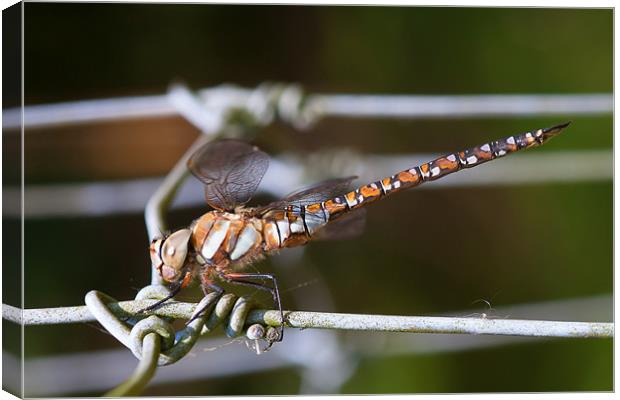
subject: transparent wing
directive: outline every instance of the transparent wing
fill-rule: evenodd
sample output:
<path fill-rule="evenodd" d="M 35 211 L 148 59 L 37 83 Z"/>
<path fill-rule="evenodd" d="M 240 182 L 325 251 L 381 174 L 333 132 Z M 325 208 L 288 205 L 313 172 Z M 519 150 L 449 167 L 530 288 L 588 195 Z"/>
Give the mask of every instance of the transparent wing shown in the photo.
<path fill-rule="evenodd" d="M 298 207 L 315 204 L 346 193 L 351 183 L 358 176 L 350 176 L 350 177 L 330 179 L 292 193 L 281 200 L 271 203 L 259 209 L 257 213 L 261 214 L 271 210 L 284 209 L 291 205 Z"/>
<path fill-rule="evenodd" d="M 348 192 L 350 184 L 357 176 L 350 176 L 350 177 L 327 180 L 301 190 L 291 193 L 283 199 L 267 205 L 256 210 L 259 216 L 270 211 L 279 210 L 290 212 L 299 216 L 302 214 L 302 207 L 322 202 Z M 365 223 L 366 209 L 359 209 L 354 211 L 344 214 L 335 221 L 330 222 L 319 230 L 314 237 L 319 240 L 327 240 L 346 239 L 354 237 L 360 234 L 364 230 Z M 325 224 L 323 215 L 309 213 L 306 211 L 303 216 L 308 224 L 319 225 Z"/>
<path fill-rule="evenodd" d="M 220 210 L 231 211 L 237 206 L 248 202 L 256 190 L 268 167 L 269 157 L 256 147 L 244 142 L 233 140 L 223 140 L 209 143 L 197 150 L 188 161 L 188 167 L 194 176 L 205 184 L 205 197 L 208 204 L 212 207 Z"/>
<path fill-rule="evenodd" d="M 350 239 L 359 236 L 364 230 L 366 222 L 366 209 L 362 208 L 359 208 L 343 215 L 334 221 L 330 222 L 322 228 L 314 235 L 314 239 L 319 240 L 339 240 Z"/>
<path fill-rule="evenodd" d="M 348 190 L 350 183 L 358 176 L 351 176 L 343 178 L 330 179 L 292 193 L 285 197 L 283 200 L 290 204 L 300 205 L 309 205 L 324 201 L 339 195 L 345 194 Z"/>

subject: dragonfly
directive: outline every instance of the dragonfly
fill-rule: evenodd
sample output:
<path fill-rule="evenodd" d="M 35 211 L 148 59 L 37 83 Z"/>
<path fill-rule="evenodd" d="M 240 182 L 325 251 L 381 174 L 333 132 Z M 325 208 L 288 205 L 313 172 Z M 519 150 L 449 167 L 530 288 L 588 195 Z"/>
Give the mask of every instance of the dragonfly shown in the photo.
<path fill-rule="evenodd" d="M 188 169 L 203 183 L 206 202 L 212 209 L 193 221 L 190 226 L 153 239 L 149 248 L 152 265 L 163 280 L 171 285 L 170 295 L 144 310 L 151 310 L 173 297 L 193 281 L 198 280 L 205 295 L 214 292 L 223 293 L 221 282 L 248 286 L 269 291 L 278 310 L 281 321 L 276 338 L 268 344 L 282 340 L 285 320 L 276 277 L 272 274 L 246 272 L 248 266 L 273 253 L 285 248 L 304 245 L 312 240 L 347 236 L 363 227 L 364 207 L 374 202 L 398 192 L 415 187 L 425 182 L 434 181 L 455 172 L 474 167 L 517 151 L 539 146 L 560 133 L 570 122 L 551 127 L 514 135 L 446 155 L 349 191 L 350 184 L 356 177 L 332 179 L 293 193 L 282 199 L 263 206 L 253 207 L 247 206 L 268 168 L 269 156 L 258 148 L 242 141 L 222 140 L 209 143 L 198 149 L 188 160 Z M 190 321 L 201 315 L 206 310 L 195 310 Z"/>

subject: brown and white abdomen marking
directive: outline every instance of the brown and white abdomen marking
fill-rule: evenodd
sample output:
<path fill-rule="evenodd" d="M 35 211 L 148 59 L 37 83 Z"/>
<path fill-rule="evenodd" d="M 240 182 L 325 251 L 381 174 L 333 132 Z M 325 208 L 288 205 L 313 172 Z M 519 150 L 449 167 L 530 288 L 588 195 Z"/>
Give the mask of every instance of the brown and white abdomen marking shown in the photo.
<path fill-rule="evenodd" d="M 427 181 L 434 181 L 454 172 L 464 169 L 471 168 L 486 162 L 520 150 L 541 145 L 564 129 L 568 123 L 553 127 L 511 136 L 474 147 L 455 153 L 449 154 L 418 166 L 399 172 L 391 176 L 358 188 L 348 193 L 328 200 L 319 204 L 327 214 L 326 222 L 334 219 L 346 212 L 362 207 L 390 194 L 419 185 Z M 317 205 L 309 205 L 306 209 L 312 208 Z"/>

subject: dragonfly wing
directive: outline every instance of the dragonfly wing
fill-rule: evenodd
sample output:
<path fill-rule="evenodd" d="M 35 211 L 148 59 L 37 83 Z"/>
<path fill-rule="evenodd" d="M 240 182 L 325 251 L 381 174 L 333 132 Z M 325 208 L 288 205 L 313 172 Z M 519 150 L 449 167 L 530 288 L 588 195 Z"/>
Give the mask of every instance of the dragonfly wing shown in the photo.
<path fill-rule="evenodd" d="M 331 179 L 319 183 L 292 193 L 281 200 L 272 203 L 260 208 L 257 212 L 261 214 L 271 210 L 284 209 L 291 205 L 298 207 L 319 203 L 337 196 L 346 193 L 351 183 L 358 176 L 350 176 L 350 177 Z"/>
<path fill-rule="evenodd" d="M 350 239 L 359 236 L 364 230 L 366 222 L 366 209 L 361 208 L 352 211 L 343 215 L 334 221 L 330 222 L 319 230 L 317 232 L 312 238 L 316 240 L 337 240 Z"/>
<path fill-rule="evenodd" d="M 343 178 L 338 178 L 327 180 L 311 186 L 292 193 L 285 197 L 283 200 L 290 204 L 294 204 L 300 206 L 313 204 L 321 202 L 342 194 L 346 193 L 352 181 L 358 177 L 356 175 Z"/>
<path fill-rule="evenodd" d="M 288 213 L 289 217 L 294 216 L 302 218 L 304 222 L 304 227 L 312 236 L 316 232 L 320 238 L 344 238 L 353 236 L 363 229 L 365 212 L 356 213 L 348 218 L 341 217 L 338 221 L 325 225 L 327 221 L 327 216 L 325 212 L 322 208 L 310 211 L 307 206 L 320 203 L 327 200 L 343 194 L 347 192 L 351 182 L 357 177 L 352 176 L 350 177 L 333 179 L 316 184 L 312 186 L 293 193 L 281 200 L 267 205 L 256 210 L 258 215 L 264 215 L 272 211 L 280 211 Z"/>
<path fill-rule="evenodd" d="M 268 167 L 269 157 L 256 147 L 241 141 L 231 140 L 222 140 L 215 142 L 209 143 L 197 150 L 188 161 L 188 168 L 205 186 L 205 195 L 207 203 L 214 208 L 227 211 L 231 211 L 237 206 L 248 202 L 256 190 Z"/>

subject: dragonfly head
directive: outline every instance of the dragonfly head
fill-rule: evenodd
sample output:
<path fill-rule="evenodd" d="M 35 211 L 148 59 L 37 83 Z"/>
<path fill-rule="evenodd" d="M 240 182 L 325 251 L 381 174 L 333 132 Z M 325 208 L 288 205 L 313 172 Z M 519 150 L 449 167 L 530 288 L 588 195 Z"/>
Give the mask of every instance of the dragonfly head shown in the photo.
<path fill-rule="evenodd" d="M 188 253 L 188 249 L 191 233 L 191 229 L 182 229 L 162 238 L 157 238 L 152 241 L 150 245 L 150 255 L 153 266 L 165 281 L 169 282 L 173 282 L 177 280 L 181 277 L 182 272 Z"/>

